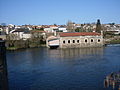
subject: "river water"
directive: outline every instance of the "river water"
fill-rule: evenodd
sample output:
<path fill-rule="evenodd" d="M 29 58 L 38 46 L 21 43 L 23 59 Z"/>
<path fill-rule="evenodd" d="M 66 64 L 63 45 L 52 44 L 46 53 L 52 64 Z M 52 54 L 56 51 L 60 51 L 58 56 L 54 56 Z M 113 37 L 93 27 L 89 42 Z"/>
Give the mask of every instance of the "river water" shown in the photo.
<path fill-rule="evenodd" d="M 112 88 L 104 88 L 103 81 L 106 75 L 110 74 L 112 72 L 118 72 L 120 69 L 120 47 L 119 45 L 117 46 L 109 46 L 101 48 L 92 48 L 72 49 L 56 49 L 52 50 L 44 47 L 38 48 L 29 49 L 14 51 L 9 51 L 8 50 L 7 55 L 8 72 L 9 86 L 10 90 L 112 90 Z"/>

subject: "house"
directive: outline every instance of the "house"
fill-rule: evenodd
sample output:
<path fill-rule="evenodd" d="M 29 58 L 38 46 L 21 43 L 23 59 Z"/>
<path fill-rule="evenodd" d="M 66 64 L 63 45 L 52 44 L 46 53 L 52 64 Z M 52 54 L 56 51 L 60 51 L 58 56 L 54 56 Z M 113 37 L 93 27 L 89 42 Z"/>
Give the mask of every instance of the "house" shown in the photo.
<path fill-rule="evenodd" d="M 31 34 L 30 34 L 28 29 L 20 28 L 21 29 L 12 30 L 14 31 L 10 32 L 16 36 L 16 40 L 20 40 L 21 39 L 26 40 L 30 38 L 31 38 Z"/>
<path fill-rule="evenodd" d="M 44 29 L 45 32 L 52 33 L 56 30 L 58 29 L 58 27 L 54 25 L 51 25 L 45 28 Z"/>
<path fill-rule="evenodd" d="M 66 28 L 64 27 L 59 27 L 58 30 L 60 32 L 67 32 Z"/>
<path fill-rule="evenodd" d="M 47 28 L 44 28 L 44 31 L 48 33 L 53 33 L 54 32 L 53 29 L 48 27 L 49 28 L 45 27 Z"/>

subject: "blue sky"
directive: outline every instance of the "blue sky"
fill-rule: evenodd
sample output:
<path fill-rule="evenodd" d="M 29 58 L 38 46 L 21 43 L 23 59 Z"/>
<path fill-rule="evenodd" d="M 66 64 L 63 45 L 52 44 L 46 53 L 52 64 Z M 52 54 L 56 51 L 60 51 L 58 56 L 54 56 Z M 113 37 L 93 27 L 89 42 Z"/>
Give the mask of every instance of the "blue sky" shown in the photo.
<path fill-rule="evenodd" d="M 14 24 L 18 25 L 25 24 L 32 24 L 36 25 L 47 24 L 66 24 L 67 21 L 70 20 L 77 23 L 89 23 L 96 22 L 98 18 L 99 19 L 101 20 L 101 23 L 108 23 L 112 22 L 116 23 L 120 23 L 120 0 L 0 0 L 0 23 Z"/>

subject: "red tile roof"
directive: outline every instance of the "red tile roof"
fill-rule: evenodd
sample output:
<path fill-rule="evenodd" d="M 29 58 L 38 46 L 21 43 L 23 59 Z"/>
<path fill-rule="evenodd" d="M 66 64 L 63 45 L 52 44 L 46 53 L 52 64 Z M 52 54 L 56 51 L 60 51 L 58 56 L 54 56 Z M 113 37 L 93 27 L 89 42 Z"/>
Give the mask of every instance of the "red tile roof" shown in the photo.
<path fill-rule="evenodd" d="M 64 37 L 75 36 L 98 36 L 96 35 L 100 36 L 101 34 L 100 33 L 92 32 L 71 32 L 69 33 L 59 33 L 60 37 Z"/>
<path fill-rule="evenodd" d="M 45 31 L 33 30 L 30 32 L 36 32 L 45 33 Z"/>

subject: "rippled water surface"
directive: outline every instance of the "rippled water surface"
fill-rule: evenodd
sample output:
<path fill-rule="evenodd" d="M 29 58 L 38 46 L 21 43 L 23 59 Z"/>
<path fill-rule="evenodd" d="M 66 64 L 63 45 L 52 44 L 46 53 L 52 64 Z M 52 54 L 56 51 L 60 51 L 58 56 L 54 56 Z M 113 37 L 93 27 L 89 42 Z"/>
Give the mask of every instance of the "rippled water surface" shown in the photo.
<path fill-rule="evenodd" d="M 10 90 L 111 90 L 111 88 L 104 88 L 103 81 L 106 75 L 112 72 L 118 72 L 120 69 L 120 46 L 107 46 L 109 47 L 97 48 L 92 48 L 72 49 L 56 49 L 52 50 L 44 47 L 31 49 L 22 50 L 14 51 L 8 51 L 7 54 L 8 72 L 9 86 Z"/>

